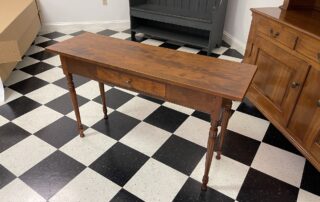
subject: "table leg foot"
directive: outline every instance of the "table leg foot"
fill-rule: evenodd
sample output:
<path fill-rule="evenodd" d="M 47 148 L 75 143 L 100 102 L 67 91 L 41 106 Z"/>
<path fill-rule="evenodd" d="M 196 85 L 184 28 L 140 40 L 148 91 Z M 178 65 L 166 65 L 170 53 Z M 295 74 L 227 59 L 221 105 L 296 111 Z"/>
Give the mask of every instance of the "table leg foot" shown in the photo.
<path fill-rule="evenodd" d="M 219 160 L 221 159 L 221 155 L 219 151 L 217 155 L 216 154 L 216 159 Z"/>
<path fill-rule="evenodd" d="M 104 116 L 104 119 L 108 119 L 108 115 L 106 113 Z"/>
<path fill-rule="evenodd" d="M 207 189 L 208 177 L 204 176 L 202 180 L 201 190 L 203 191 L 207 191 Z"/>
<path fill-rule="evenodd" d="M 107 109 L 106 102 L 105 92 L 104 88 L 104 84 L 100 82 L 99 81 L 99 86 L 101 98 L 103 111 L 104 115 L 104 119 L 108 119 Z"/>

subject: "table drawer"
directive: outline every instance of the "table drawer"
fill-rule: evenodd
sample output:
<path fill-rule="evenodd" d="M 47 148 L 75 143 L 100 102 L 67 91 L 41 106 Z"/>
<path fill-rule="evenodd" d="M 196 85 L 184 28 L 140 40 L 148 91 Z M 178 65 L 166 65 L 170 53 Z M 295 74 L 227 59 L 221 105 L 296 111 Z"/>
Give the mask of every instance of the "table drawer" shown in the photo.
<path fill-rule="evenodd" d="M 320 63 L 320 41 L 308 36 L 304 35 L 299 38 L 299 39 L 296 46 L 296 51 L 303 55 L 304 55 L 319 63 Z"/>
<path fill-rule="evenodd" d="M 257 28 L 258 32 L 262 33 L 267 36 L 271 38 L 292 49 L 294 49 L 298 39 L 298 35 L 292 32 L 290 32 L 290 30 L 279 23 L 265 18 L 260 16 L 257 20 Z"/>
<path fill-rule="evenodd" d="M 114 84 L 118 86 L 123 87 L 127 89 L 135 90 L 141 92 L 159 97 L 165 97 L 165 84 L 164 84 L 147 79 L 132 75 L 125 73 L 120 72 L 109 69 L 101 69 L 101 67 L 98 71 L 98 78 L 102 81 L 109 83 Z"/>

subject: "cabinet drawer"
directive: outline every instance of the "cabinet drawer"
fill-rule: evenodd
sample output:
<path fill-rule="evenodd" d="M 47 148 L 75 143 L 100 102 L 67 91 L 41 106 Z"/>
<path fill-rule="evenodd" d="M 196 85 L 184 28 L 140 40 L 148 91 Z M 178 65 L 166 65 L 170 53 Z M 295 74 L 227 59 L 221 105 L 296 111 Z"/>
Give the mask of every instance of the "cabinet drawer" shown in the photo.
<path fill-rule="evenodd" d="M 299 38 L 299 39 L 296 46 L 296 51 L 303 55 L 304 55 L 320 63 L 320 41 L 308 36 L 304 35 Z"/>
<path fill-rule="evenodd" d="M 101 67 L 98 71 L 98 78 L 102 81 L 109 83 L 114 84 L 118 86 L 123 87 L 127 89 L 135 90 L 141 92 L 163 98 L 164 96 L 165 98 L 165 84 L 160 83 L 144 78 L 116 71 L 109 69 L 101 69 Z"/>
<path fill-rule="evenodd" d="M 279 23 L 276 22 L 265 18 L 260 16 L 259 16 L 257 20 L 257 28 L 258 32 L 262 33 L 267 36 L 271 38 L 292 49 L 294 49 L 297 42 L 298 36 L 298 35 L 292 32 L 290 32 L 290 30 Z"/>

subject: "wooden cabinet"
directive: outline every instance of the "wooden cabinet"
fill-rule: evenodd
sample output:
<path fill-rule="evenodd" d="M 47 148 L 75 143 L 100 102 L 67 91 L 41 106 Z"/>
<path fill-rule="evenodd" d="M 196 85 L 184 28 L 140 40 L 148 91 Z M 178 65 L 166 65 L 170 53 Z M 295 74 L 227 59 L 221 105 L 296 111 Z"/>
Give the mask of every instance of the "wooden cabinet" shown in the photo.
<path fill-rule="evenodd" d="M 320 162 L 320 99 L 320 71 L 315 68 L 312 68 L 309 73 L 308 77 L 304 86 L 300 97 L 288 126 L 290 133 L 295 137 L 297 141 L 301 142 L 302 145 L 309 150 L 312 155 Z"/>
<path fill-rule="evenodd" d="M 286 125 L 288 122 L 291 115 L 300 91 L 301 87 L 303 84 L 309 68 L 308 63 L 291 55 L 282 49 L 272 43 L 266 43 L 264 39 L 260 37 L 257 37 L 254 42 L 253 51 L 250 59 L 250 63 L 259 66 L 251 86 L 249 93 L 259 95 L 254 97 L 254 98 L 263 108 L 268 109 L 281 124 Z"/>
<path fill-rule="evenodd" d="M 282 133 L 319 171 L 320 169 L 320 17 L 319 0 L 297 1 L 285 0 L 284 5 L 280 8 L 266 8 L 252 9 L 253 13 L 253 18 L 246 51 L 245 55 L 244 62 L 257 65 L 258 69 L 246 96 Z"/>

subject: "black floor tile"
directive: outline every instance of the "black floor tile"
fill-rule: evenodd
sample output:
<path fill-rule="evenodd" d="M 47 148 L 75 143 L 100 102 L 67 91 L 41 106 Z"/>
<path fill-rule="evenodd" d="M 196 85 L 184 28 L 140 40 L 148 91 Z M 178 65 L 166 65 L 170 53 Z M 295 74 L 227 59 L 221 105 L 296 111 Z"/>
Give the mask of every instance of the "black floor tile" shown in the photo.
<path fill-rule="evenodd" d="M 176 50 L 182 46 L 174 44 L 166 42 L 162 44 L 158 47 L 168 48 L 171 49 Z"/>
<path fill-rule="evenodd" d="M 62 114 L 66 115 L 72 111 L 73 111 L 73 108 L 71 98 L 69 93 L 67 93 L 53 100 L 46 104 L 49 108 L 53 109 L 56 111 L 57 111 Z M 89 102 L 89 100 L 79 95 L 77 95 L 78 105 L 79 107 L 88 102 Z"/>
<path fill-rule="evenodd" d="M 122 113 L 115 111 L 110 114 L 109 113 L 108 119 L 103 119 L 99 121 L 99 122 L 92 126 L 92 128 L 114 139 L 119 140 L 138 124 L 140 123 L 140 121 L 136 119 Z"/>
<path fill-rule="evenodd" d="M 0 164 L 0 190 L 5 186 L 15 179 L 17 177 L 13 174 L 8 170 Z"/>
<path fill-rule="evenodd" d="M 33 135 L 35 135 L 53 146 L 57 148 L 61 147 L 79 134 L 77 126 L 77 122 L 67 117 L 63 117 L 58 120 L 44 128 Z"/>
<path fill-rule="evenodd" d="M 89 79 L 81 76 L 75 75 L 73 75 L 73 79 L 74 85 L 76 88 L 92 80 Z M 58 80 L 52 83 L 54 83 L 54 84 L 59 86 L 67 90 L 69 89 L 68 87 L 67 80 L 66 78 L 62 78 Z"/>
<path fill-rule="evenodd" d="M 10 102 L 2 106 L 0 106 L 0 115 L 11 121 L 12 120 L 42 105 L 26 97 L 23 96 Z"/>
<path fill-rule="evenodd" d="M 113 35 L 119 32 L 116 31 L 107 29 L 99 32 L 96 33 L 98 34 L 108 36 L 109 36 Z"/>
<path fill-rule="evenodd" d="M 130 179 L 144 164 L 148 160 L 147 156 L 118 142 L 89 166 L 92 169 L 99 173 L 105 177 L 123 187 Z"/>
<path fill-rule="evenodd" d="M 75 177 L 83 170 L 85 169 L 85 166 L 80 163 L 72 158 L 66 155 L 58 150 L 23 174 L 20 178 L 23 181 L 42 196 L 46 199 L 48 199 L 58 192 L 62 188 L 70 181 Z"/>
<path fill-rule="evenodd" d="M 112 202 L 142 202 L 144 201 L 140 199 L 134 195 L 127 191 L 123 189 L 121 189 L 113 198 L 113 199 L 109 201 Z"/>
<path fill-rule="evenodd" d="M 36 45 L 39 46 L 43 48 L 45 48 L 54 44 L 58 43 L 58 41 L 50 40 L 45 42 L 43 42 Z"/>
<path fill-rule="evenodd" d="M 253 116 L 266 120 L 267 120 L 263 114 L 262 114 L 246 97 L 236 110 Z"/>
<path fill-rule="evenodd" d="M 32 77 L 27 79 L 26 79 L 10 86 L 10 88 L 24 95 L 40 88 L 50 83 L 47 83 L 49 82 L 43 80 L 36 77 Z"/>
<path fill-rule="evenodd" d="M 31 134 L 14 124 L 10 122 L 0 127 L 0 153 L 4 151 L 17 143 L 24 139 L 30 135 Z"/>
<path fill-rule="evenodd" d="M 260 145 L 260 142 L 256 140 L 247 137 L 239 134 L 235 132 L 227 130 L 227 132 L 225 136 L 222 148 L 222 154 L 237 161 L 247 165 L 250 166 L 257 152 Z"/>
<path fill-rule="evenodd" d="M 112 88 L 105 93 L 106 97 L 106 101 L 107 107 L 114 109 L 116 109 L 123 105 L 125 103 L 132 99 L 134 96 L 125 92 L 119 90 L 115 88 Z M 101 104 L 101 99 L 100 95 L 93 100 Z"/>
<path fill-rule="evenodd" d="M 300 152 L 287 140 L 283 134 L 279 131 L 271 124 L 270 124 L 263 139 L 263 142 L 267 143 L 274 146 L 285 150 L 296 154 L 302 156 Z"/>
<path fill-rule="evenodd" d="M 210 114 L 209 114 L 202 112 L 198 111 L 194 111 L 192 114 L 192 116 L 193 116 L 208 122 L 211 122 L 211 119 Z"/>
<path fill-rule="evenodd" d="M 54 31 L 56 32 L 52 32 L 47 34 L 42 35 L 42 36 L 47 38 L 54 39 L 60 37 L 65 36 L 65 34 L 58 32 Z"/>
<path fill-rule="evenodd" d="M 140 94 L 137 96 L 145 99 L 146 99 L 146 100 L 154 102 L 158 104 L 163 104 L 164 102 L 164 101 L 159 99 L 148 96 L 146 95 Z"/>
<path fill-rule="evenodd" d="M 243 59 L 243 55 L 236 50 L 234 49 L 228 49 L 227 51 L 222 54 L 228 56 L 229 56 L 237 58 Z"/>
<path fill-rule="evenodd" d="M 191 178 L 189 178 L 186 182 L 173 201 L 176 202 L 196 202 L 194 201 L 201 202 L 213 202 L 211 201 L 220 202 L 233 202 L 234 200 L 227 196 L 215 190 L 208 187 L 207 191 L 201 191 L 201 183 L 200 183 L 195 180 Z"/>
<path fill-rule="evenodd" d="M 76 36 L 80 35 L 88 32 L 86 32 L 86 31 L 82 30 L 81 31 L 75 32 L 69 35 Z"/>
<path fill-rule="evenodd" d="M 227 43 L 224 41 L 222 41 L 222 46 L 225 47 L 230 48 L 231 46 Z"/>
<path fill-rule="evenodd" d="M 319 172 L 307 161 L 305 165 L 304 171 L 300 188 L 301 188 L 318 196 L 320 196 L 320 172 Z"/>
<path fill-rule="evenodd" d="M 240 202 L 250 202 L 263 201 L 282 202 L 286 201 L 287 202 L 295 202 L 298 195 L 299 189 L 282 181 L 281 181 L 254 169 L 250 168 L 250 169 L 238 195 L 237 200 Z"/>
<path fill-rule="evenodd" d="M 148 123 L 153 125 L 170 132 L 172 133 L 187 119 L 188 115 L 163 106 L 161 106 L 146 118 L 144 121 Z"/>
<path fill-rule="evenodd" d="M 36 75 L 43 72 L 53 68 L 55 67 L 51 65 L 43 62 L 39 62 L 39 63 L 34 64 L 21 69 L 20 70 L 32 75 Z"/>
<path fill-rule="evenodd" d="M 201 159 L 205 153 L 206 149 L 196 144 L 184 139 L 174 135 L 167 140 L 152 157 L 163 163 L 187 175 L 190 175 Z"/>
<path fill-rule="evenodd" d="M 45 60 L 52 57 L 56 56 L 57 54 L 49 52 L 44 50 L 44 51 L 39 52 L 31 55 L 28 57 L 32 57 L 33 58 L 42 61 L 40 60 Z"/>

